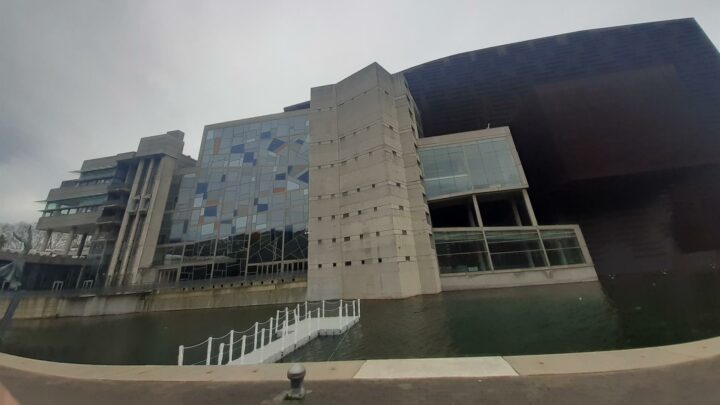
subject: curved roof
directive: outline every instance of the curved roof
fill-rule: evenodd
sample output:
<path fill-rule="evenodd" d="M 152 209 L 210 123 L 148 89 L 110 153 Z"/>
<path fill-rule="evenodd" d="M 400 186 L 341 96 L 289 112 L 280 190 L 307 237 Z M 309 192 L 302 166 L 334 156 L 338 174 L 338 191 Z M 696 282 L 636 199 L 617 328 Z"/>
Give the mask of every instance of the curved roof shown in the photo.
<path fill-rule="evenodd" d="M 693 18 L 581 31 L 467 52 L 428 62 L 403 71 L 410 89 L 421 113 L 424 136 L 430 136 L 513 124 L 526 97 L 536 86 L 662 65 L 675 65 L 679 77 L 691 92 L 701 95 L 711 79 L 713 87 L 720 85 L 720 66 L 717 50 Z M 717 97 L 720 92 L 716 92 L 707 102 L 720 102 Z"/>

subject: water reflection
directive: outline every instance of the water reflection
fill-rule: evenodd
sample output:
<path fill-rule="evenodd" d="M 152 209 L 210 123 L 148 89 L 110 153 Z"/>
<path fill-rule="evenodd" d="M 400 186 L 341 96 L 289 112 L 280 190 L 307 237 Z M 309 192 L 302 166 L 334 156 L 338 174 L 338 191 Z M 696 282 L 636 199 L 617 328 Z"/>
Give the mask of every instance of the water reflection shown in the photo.
<path fill-rule="evenodd" d="M 593 283 L 457 292 L 399 300 L 363 301 L 361 322 L 342 336 L 317 338 L 283 361 L 315 361 L 381 358 L 434 357 L 530 354 L 619 349 L 677 343 L 720 335 L 720 277 L 716 273 L 690 276 L 624 276 Z M 203 341 L 209 334 L 220 336 L 231 328 L 243 330 L 274 315 L 278 306 L 175 312 L 124 316 L 27 321 L 14 321 L 0 347 L 2 351 L 23 356 L 59 361 L 107 364 L 171 364 L 175 363 L 177 345 Z"/>

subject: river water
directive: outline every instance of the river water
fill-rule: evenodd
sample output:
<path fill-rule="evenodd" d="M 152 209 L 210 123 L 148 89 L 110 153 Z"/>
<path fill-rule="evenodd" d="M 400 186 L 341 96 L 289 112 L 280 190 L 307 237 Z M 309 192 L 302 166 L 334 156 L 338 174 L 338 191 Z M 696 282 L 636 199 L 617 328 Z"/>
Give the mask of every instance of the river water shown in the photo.
<path fill-rule="evenodd" d="M 720 275 L 714 273 L 683 276 L 620 276 L 603 282 L 456 292 L 398 300 L 363 301 L 361 321 L 344 335 L 315 339 L 282 361 L 306 361 L 531 354 L 605 350 L 662 345 L 696 340 L 720 335 Z M 198 343 L 209 335 L 220 336 L 230 329 L 243 330 L 274 315 L 279 306 L 256 307 L 168 312 L 122 316 L 14 321 L 0 343 L 0 351 L 22 356 L 64 362 L 103 364 L 175 364 L 178 345 Z"/>

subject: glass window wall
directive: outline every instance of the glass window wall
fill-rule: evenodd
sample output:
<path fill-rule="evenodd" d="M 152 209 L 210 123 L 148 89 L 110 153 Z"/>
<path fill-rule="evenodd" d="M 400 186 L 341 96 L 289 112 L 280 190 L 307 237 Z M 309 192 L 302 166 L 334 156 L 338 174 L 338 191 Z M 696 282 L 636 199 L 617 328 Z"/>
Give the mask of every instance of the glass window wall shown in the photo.
<path fill-rule="evenodd" d="M 523 186 L 518 163 L 513 158 L 512 145 L 508 138 L 494 138 L 464 143 L 427 148 L 423 148 L 419 151 L 427 197 L 432 197 L 491 188 L 510 188 Z"/>

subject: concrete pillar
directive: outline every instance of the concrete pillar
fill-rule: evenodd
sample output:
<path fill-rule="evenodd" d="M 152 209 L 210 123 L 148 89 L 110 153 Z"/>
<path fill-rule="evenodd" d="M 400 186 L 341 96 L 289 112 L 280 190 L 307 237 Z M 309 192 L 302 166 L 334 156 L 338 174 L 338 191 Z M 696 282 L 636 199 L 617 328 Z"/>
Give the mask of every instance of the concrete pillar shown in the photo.
<path fill-rule="evenodd" d="M 512 208 L 515 224 L 517 226 L 522 226 L 522 222 L 517 205 L 517 204 L 514 198 L 511 201 Z"/>
<path fill-rule="evenodd" d="M 87 233 L 82 233 L 77 252 L 77 256 L 81 256 L 84 249 L 85 243 L 86 243 L 86 239 L 88 235 Z"/>
<path fill-rule="evenodd" d="M 135 220 L 130 214 L 130 210 L 126 209 L 124 216 L 115 244 L 112 257 L 109 265 L 105 282 L 106 285 L 111 285 L 115 278 L 116 268 L 122 252 L 123 240 L 125 240 L 127 232 L 128 232 L 129 222 Z M 131 168 L 134 174 L 133 177 L 133 183 L 131 188 L 130 197 L 128 201 L 128 207 L 129 209 L 131 205 L 134 197 L 138 191 L 140 178 L 144 165 L 144 160 L 141 160 L 136 168 Z"/>
<path fill-rule="evenodd" d="M 522 192 L 524 200 L 528 215 L 530 219 L 532 227 L 533 226 L 538 226 L 538 224 L 532 207 L 527 189 L 523 189 Z"/>
<path fill-rule="evenodd" d="M 72 228 L 71 233 L 70 233 L 65 246 L 64 249 L 63 255 L 67 256 L 69 253 L 71 246 L 76 234 L 75 228 Z"/>
<path fill-rule="evenodd" d="M 47 249 L 52 236 L 53 231 L 50 229 L 48 230 L 46 230 L 45 235 L 44 241 L 43 241 L 41 249 L 42 252 L 46 251 Z"/>

